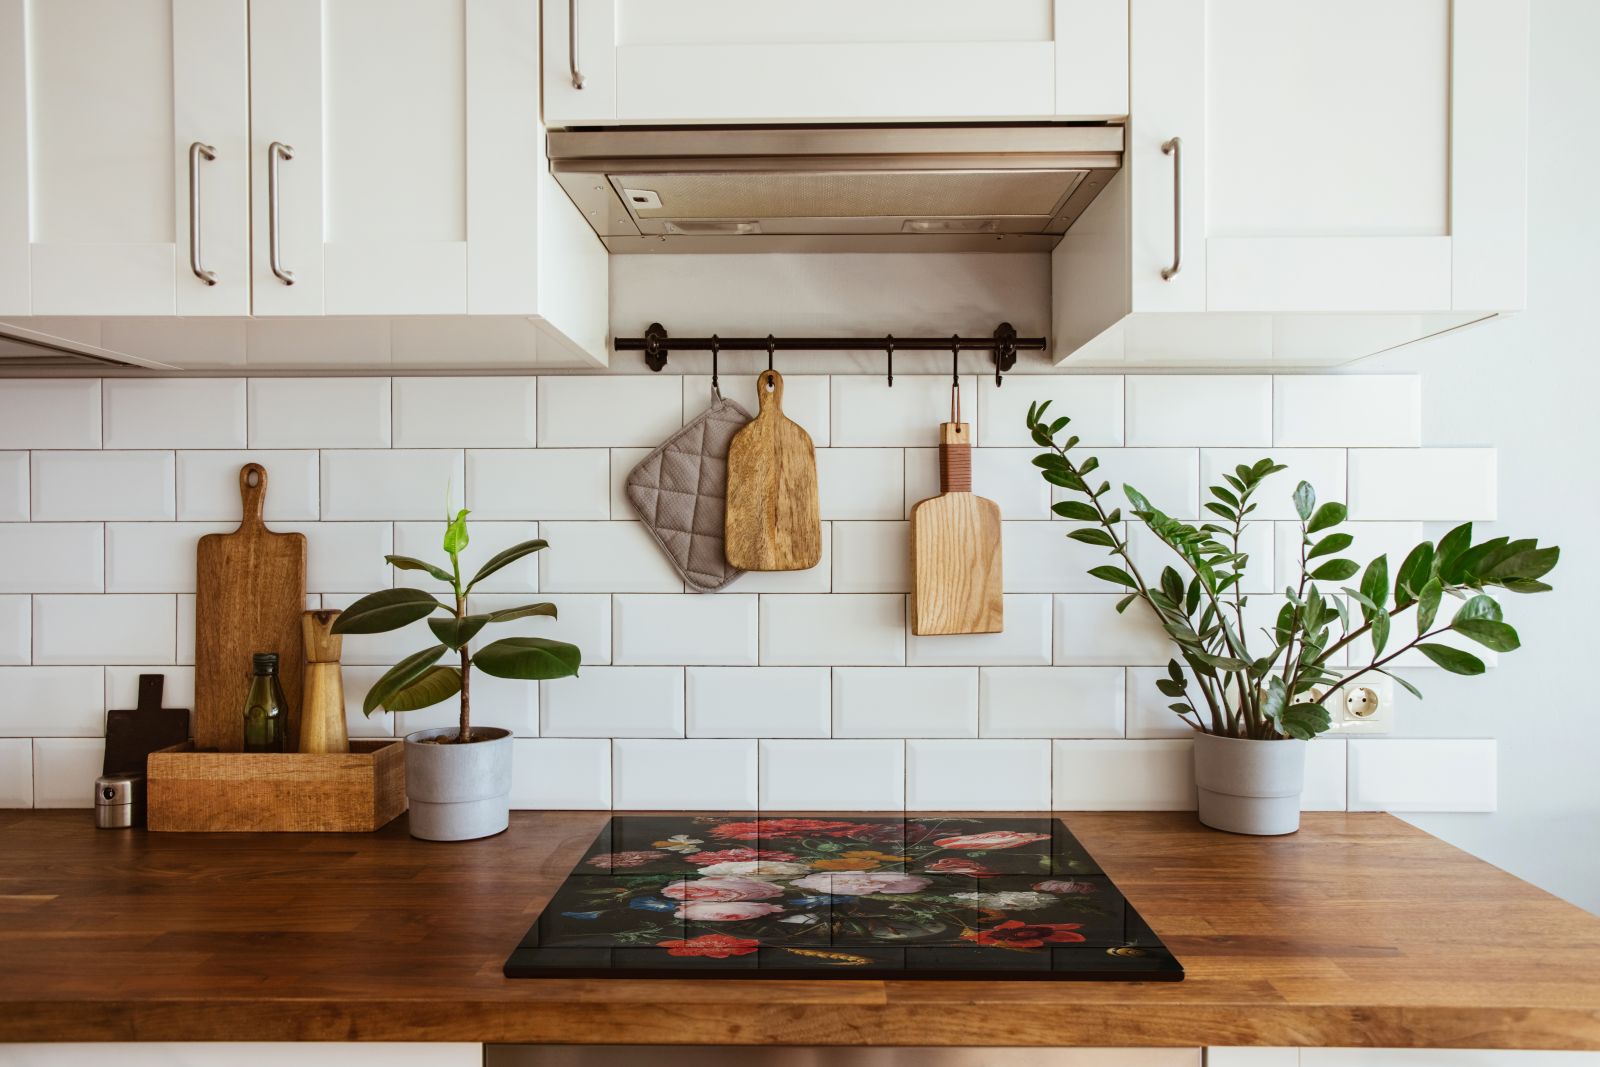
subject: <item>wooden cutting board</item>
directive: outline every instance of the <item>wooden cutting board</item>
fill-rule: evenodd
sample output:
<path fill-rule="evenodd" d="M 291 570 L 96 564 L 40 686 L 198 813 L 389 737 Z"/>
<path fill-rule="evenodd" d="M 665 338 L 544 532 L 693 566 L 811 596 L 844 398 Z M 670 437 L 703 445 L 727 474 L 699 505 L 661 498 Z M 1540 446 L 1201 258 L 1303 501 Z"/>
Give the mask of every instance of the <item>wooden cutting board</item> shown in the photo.
<path fill-rule="evenodd" d="M 301 533 L 275 533 L 265 528 L 262 517 L 268 474 L 260 464 L 250 463 L 239 471 L 243 522 L 233 533 L 205 535 L 198 543 L 195 627 L 195 699 L 192 729 L 197 749 L 243 750 L 243 705 L 251 673 L 251 655 L 256 652 L 278 652 L 281 679 L 289 709 L 288 751 L 296 751 L 303 665 L 302 614 L 305 610 L 306 540 Z"/>
<path fill-rule="evenodd" d="M 729 566 L 750 571 L 786 571 L 812 568 L 819 562 L 822 552 L 815 453 L 809 433 L 782 414 L 783 378 L 778 372 L 767 371 L 758 375 L 759 414 L 733 437 L 729 449 L 725 528 L 725 553 Z"/>
<path fill-rule="evenodd" d="M 911 603 L 913 633 L 918 636 L 1001 632 L 1003 623 L 1001 542 L 1001 515 L 997 503 L 972 494 L 970 428 L 965 422 L 948 422 L 940 427 L 940 495 L 918 502 L 911 512 L 911 551 L 914 576 Z"/>

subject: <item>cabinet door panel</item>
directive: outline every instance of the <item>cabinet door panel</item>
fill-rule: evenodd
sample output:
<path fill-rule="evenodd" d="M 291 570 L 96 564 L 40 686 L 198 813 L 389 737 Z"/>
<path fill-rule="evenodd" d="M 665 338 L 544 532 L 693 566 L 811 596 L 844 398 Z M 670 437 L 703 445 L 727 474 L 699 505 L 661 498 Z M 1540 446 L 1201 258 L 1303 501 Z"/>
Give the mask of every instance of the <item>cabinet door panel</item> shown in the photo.
<path fill-rule="evenodd" d="M 543 4 L 543 116 L 547 125 L 558 126 L 614 120 L 617 116 L 617 100 L 615 80 L 616 0 L 547 0 Z M 577 19 L 575 31 L 571 28 L 573 16 Z"/>
<path fill-rule="evenodd" d="M 1211 237 L 1204 246 L 1209 284 L 1208 309 L 1212 311 L 1329 312 L 1358 308 L 1369 311 L 1409 311 L 1450 307 L 1451 241 L 1445 237 L 1361 237 L 1245 238 Z"/>

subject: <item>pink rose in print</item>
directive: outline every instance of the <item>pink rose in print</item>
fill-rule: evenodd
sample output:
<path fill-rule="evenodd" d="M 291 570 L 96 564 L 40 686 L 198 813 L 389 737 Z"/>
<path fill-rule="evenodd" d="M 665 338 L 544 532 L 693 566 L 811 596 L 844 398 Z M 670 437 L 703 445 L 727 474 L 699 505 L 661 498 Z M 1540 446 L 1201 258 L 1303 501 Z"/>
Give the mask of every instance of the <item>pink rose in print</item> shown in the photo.
<path fill-rule="evenodd" d="M 929 878 L 895 872 L 868 872 L 847 871 L 818 873 L 794 880 L 792 885 L 824 894 L 854 896 L 881 894 L 917 893 L 932 882 Z"/>
<path fill-rule="evenodd" d="M 1051 879 L 1036 883 L 1032 886 L 1033 890 L 1064 895 L 1089 895 L 1097 892 L 1097 887 L 1092 883 L 1084 881 Z"/>
<path fill-rule="evenodd" d="M 626 851 L 592 857 L 585 862 L 591 865 L 605 869 L 628 868 L 642 866 L 665 856 L 665 852 L 657 850 L 643 850 L 641 851 Z"/>
<path fill-rule="evenodd" d="M 669 883 L 660 890 L 661 896 L 680 901 L 702 901 L 725 902 L 761 900 L 783 895 L 784 890 L 781 886 L 768 882 L 742 877 L 705 877 L 696 879 L 685 879 Z"/>
<path fill-rule="evenodd" d="M 955 874 L 978 878 L 999 876 L 999 873 L 974 860 L 955 857 L 948 857 L 930 864 L 926 869 L 929 873 Z"/>
<path fill-rule="evenodd" d="M 702 865 L 708 865 L 729 862 L 744 862 L 760 860 L 791 861 L 795 859 L 794 853 L 781 851 L 761 850 L 740 847 L 713 851 L 701 851 L 684 857 L 689 862 Z"/>
<path fill-rule="evenodd" d="M 1008 849 L 1035 842 L 1049 839 L 1050 835 L 1017 831 L 1002 830 L 976 834 L 944 838 L 934 841 L 938 847 L 968 850 L 993 850 Z"/>
<path fill-rule="evenodd" d="M 716 922 L 749 920 L 784 912 L 783 907 L 775 904 L 740 901 L 693 901 L 682 904 L 674 913 L 674 917 L 689 920 Z"/>

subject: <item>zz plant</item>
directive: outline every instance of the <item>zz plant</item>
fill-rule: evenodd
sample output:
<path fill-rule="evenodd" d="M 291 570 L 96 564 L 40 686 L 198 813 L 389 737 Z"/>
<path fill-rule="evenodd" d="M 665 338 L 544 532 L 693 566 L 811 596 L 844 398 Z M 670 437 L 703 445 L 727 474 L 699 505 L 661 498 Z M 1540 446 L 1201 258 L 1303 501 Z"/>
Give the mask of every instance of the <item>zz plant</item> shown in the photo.
<path fill-rule="evenodd" d="M 466 508 L 447 524 L 442 546 L 449 558 L 449 570 L 409 556 L 387 555 L 384 559 L 399 570 L 422 571 L 451 587 L 453 606 L 441 602 L 427 591 L 414 588 L 385 589 L 361 598 L 342 612 L 331 630 L 339 634 L 369 634 L 393 631 L 424 618 L 439 643 L 408 656 L 385 673 L 366 695 L 363 710 L 369 716 L 380 707 L 393 713 L 436 705 L 459 693 L 460 727 L 454 742 L 471 742 L 470 695 L 472 667 L 496 677 L 530 680 L 554 679 L 578 674 L 581 651 L 570 643 L 535 637 L 503 637 L 472 652 L 468 644 L 487 626 L 535 616 L 557 617 L 554 604 L 536 603 L 479 614 L 468 614 L 469 597 L 474 587 L 499 570 L 548 546 L 546 540 L 528 540 L 505 549 L 490 559 L 463 585 L 459 555 L 469 544 Z M 438 664 L 448 651 L 459 654 L 459 666 Z"/>
<path fill-rule="evenodd" d="M 1301 480 L 1293 495 L 1300 526 L 1298 580 L 1286 588 L 1273 625 L 1253 635 L 1246 623 L 1247 598 L 1240 586 L 1250 557 L 1240 548 L 1247 517 L 1257 510 L 1256 495 L 1267 478 L 1286 468 L 1267 459 L 1238 467 L 1210 490 L 1205 510 L 1216 519 L 1194 526 L 1164 514 L 1132 486 L 1123 487 L 1133 517 L 1177 555 L 1187 574 L 1167 565 L 1152 584 L 1141 573 L 1121 532 L 1122 511 L 1110 498 L 1110 482 L 1090 479 L 1099 466 L 1096 457 L 1075 458 L 1078 437 L 1067 435 L 1068 417 L 1046 418 L 1049 402 L 1031 405 L 1026 423 L 1034 442 L 1047 450 L 1033 459 L 1045 480 L 1073 495 L 1052 505 L 1056 515 L 1087 524 L 1067 533 L 1078 542 L 1105 548 L 1116 560 L 1087 572 L 1126 592 L 1115 607 L 1119 614 L 1140 601 L 1179 651 L 1157 684 L 1172 710 L 1195 730 L 1240 739 L 1311 738 L 1332 724 L 1318 694 L 1372 672 L 1388 675 L 1418 698 L 1416 686 L 1388 670 L 1394 661 L 1412 648 L 1446 671 L 1463 675 L 1483 674 L 1486 666 L 1476 655 L 1437 640 L 1452 632 L 1497 652 L 1513 652 L 1521 642 L 1488 589 L 1531 594 L 1552 589 L 1541 579 L 1557 564 L 1560 548 L 1502 536 L 1473 544 L 1471 522 L 1456 526 L 1436 543 L 1423 541 L 1393 570 L 1381 554 L 1364 568 L 1341 554 L 1352 546 L 1353 536 L 1338 529 L 1348 516 L 1345 504 L 1318 501 L 1311 485 Z M 1345 649 L 1360 650 L 1367 663 L 1341 675 L 1332 662 Z M 1400 636 L 1397 629 L 1410 612 L 1416 636 Z M 1462 602 L 1448 617 L 1440 612 L 1446 595 Z"/>

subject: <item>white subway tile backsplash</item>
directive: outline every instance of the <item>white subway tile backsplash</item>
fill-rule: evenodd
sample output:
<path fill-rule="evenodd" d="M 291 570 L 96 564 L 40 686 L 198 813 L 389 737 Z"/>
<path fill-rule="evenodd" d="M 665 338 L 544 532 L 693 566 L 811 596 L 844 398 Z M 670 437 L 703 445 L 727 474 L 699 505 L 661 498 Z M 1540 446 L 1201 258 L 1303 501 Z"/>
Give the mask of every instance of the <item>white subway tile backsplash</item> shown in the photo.
<path fill-rule="evenodd" d="M 760 635 L 762 665 L 902 665 L 905 657 L 905 597 L 898 594 L 868 594 L 836 595 L 762 595 L 761 602 Z"/>
<path fill-rule="evenodd" d="M 980 376 L 978 392 L 981 429 L 976 443 L 985 448 L 1006 446 L 1025 447 L 1037 452 L 1025 419 L 1031 403 L 1050 401 L 1047 417 L 1051 421 L 1067 415 L 1072 420 L 1062 435 L 1077 435 L 1086 446 L 1118 446 L 1124 444 L 1124 377 L 1117 375 L 1017 375 L 1006 379 L 1013 388 L 997 387 L 989 376 Z"/>
<path fill-rule="evenodd" d="M 368 593 L 392 586 L 392 569 L 383 557 L 393 552 L 393 524 L 381 522 L 341 522 L 301 523 L 276 523 L 277 532 L 302 532 L 307 538 L 307 591 L 314 593 Z"/>
<path fill-rule="evenodd" d="M 609 449 L 609 517 L 613 519 L 638 519 L 639 515 L 626 493 L 626 482 L 635 467 L 647 457 L 653 449 L 641 447 Z"/>
<path fill-rule="evenodd" d="M 830 733 L 830 670 L 825 667 L 690 667 L 687 671 L 687 734 L 691 737 L 754 737 L 827 738 Z"/>
<path fill-rule="evenodd" d="M 947 375 L 897 375 L 892 389 L 878 375 L 839 375 L 832 378 L 832 425 L 831 444 L 836 447 L 921 447 L 938 445 L 939 424 L 951 421 L 951 381 Z M 977 378 L 966 374 L 960 380 L 962 418 L 973 425 L 974 434 L 982 433 L 976 402 Z"/>
<path fill-rule="evenodd" d="M 984 667 L 980 672 L 980 735 L 987 738 L 1121 738 L 1124 733 L 1124 669 L 1120 667 Z"/>
<path fill-rule="evenodd" d="M 1127 444 L 1135 446 L 1270 446 L 1272 442 L 1272 378 L 1259 375 L 1139 375 L 1126 378 Z"/>
<path fill-rule="evenodd" d="M 925 667 L 856 668 L 840 667 L 833 670 L 833 737 L 880 738 L 929 737 L 971 738 L 978 736 L 978 673 L 975 668 Z"/>
<path fill-rule="evenodd" d="M 1200 456 L 1203 503 L 1214 500 L 1207 487 L 1218 486 L 1231 490 L 1222 475 L 1233 474 L 1239 465 L 1252 466 L 1261 459 L 1269 458 L 1288 468 L 1268 477 L 1252 498 L 1257 507 L 1250 517 L 1255 520 L 1298 520 L 1293 498 L 1296 487 L 1303 479 L 1311 484 L 1319 501 L 1344 501 L 1346 497 L 1346 452 L 1342 449 L 1273 447 L 1269 449 L 1203 449 Z M 1216 522 L 1222 519 L 1208 513 L 1207 517 Z"/>
<path fill-rule="evenodd" d="M 1110 483 L 1111 488 L 1101 501 L 1106 510 L 1121 508 L 1126 512 L 1129 507 L 1124 487 L 1132 486 L 1161 511 L 1175 518 L 1190 520 L 1200 517 L 1199 450 L 1182 448 L 1076 449 L 1071 455 L 1076 464 L 1092 455 L 1101 462 L 1099 468 L 1091 473 L 1090 482 L 1097 487 L 1102 482 Z M 1053 502 L 1066 499 L 1083 500 L 1082 495 L 1059 487 L 1053 487 Z"/>
<path fill-rule="evenodd" d="M 244 379 L 160 378 L 107 380 L 104 384 L 104 447 L 108 449 L 171 448 L 206 449 L 244 448 L 246 441 L 246 383 Z"/>
<path fill-rule="evenodd" d="M 351 738 L 396 737 L 396 716 L 376 708 L 370 716 L 363 711 L 365 696 L 389 668 L 385 666 L 352 665 L 347 652 L 343 659 L 341 671 L 345 706 L 347 731 Z M 408 732 L 408 727 L 400 725 L 399 735 Z M 347 636 L 345 640 L 347 650 L 351 639 Z M 411 651 L 418 651 L 425 646 L 419 645 Z"/>
<path fill-rule="evenodd" d="M 1493 739 L 1352 739 L 1348 741 L 1348 811 L 1433 812 L 1491 812 L 1497 809 L 1497 745 Z"/>
<path fill-rule="evenodd" d="M 843 811 L 902 810 L 905 806 L 905 741 L 895 740 L 764 740 L 759 743 L 760 775 L 760 807 L 765 810 Z"/>
<path fill-rule="evenodd" d="M 832 591 L 838 593 L 908 593 L 911 587 L 909 523 L 902 521 L 836 522 L 832 523 Z"/>
<path fill-rule="evenodd" d="M 57 737 L 38 737 L 33 742 L 34 807 L 39 808 L 92 808 L 94 801 L 94 783 L 102 771 L 105 743 L 103 738 Z"/>
<path fill-rule="evenodd" d="M 196 594 L 175 594 L 175 629 L 176 647 L 173 663 L 180 665 L 195 665 L 196 633 Z M 320 597 L 308 595 L 308 610 L 317 610 L 321 603 L 314 604 L 310 601 L 320 601 Z M 346 662 L 349 654 L 346 647 Z"/>
<path fill-rule="evenodd" d="M 1307 744 L 1304 784 L 1301 805 L 1303 811 L 1346 811 L 1347 775 L 1347 747 L 1345 738 L 1321 737 Z"/>
<path fill-rule="evenodd" d="M 0 522 L 26 522 L 30 516 L 29 467 L 29 454 L 24 451 L 0 452 Z"/>
<path fill-rule="evenodd" d="M 757 806 L 757 743 L 754 739 L 719 740 L 701 739 L 679 740 L 646 740 L 620 739 L 613 741 L 613 807 L 627 809 L 750 810 Z"/>
<path fill-rule="evenodd" d="M 1007 665 L 1048 665 L 1052 659 L 1052 599 L 1049 595 L 1008 594 L 1003 597 L 1004 627 L 1000 633 L 923 636 L 907 635 L 907 662 L 913 666 Z"/>
<path fill-rule="evenodd" d="M 106 704 L 103 667 L 16 666 L 0 668 L 0 737 L 82 736 L 99 738 L 103 735 Z"/>
<path fill-rule="evenodd" d="M 1139 739 L 1160 738 L 1192 738 L 1194 731 L 1169 705 L 1183 701 L 1162 695 L 1156 686 L 1157 680 L 1167 676 L 1166 667 L 1129 667 L 1127 671 L 1127 706 L 1126 737 Z M 1191 679 L 1190 690 L 1196 707 L 1206 708 Z"/>
<path fill-rule="evenodd" d="M 977 495 L 995 501 L 1004 520 L 1044 520 L 1050 518 L 1050 486 L 1040 475 L 1040 470 L 1030 462 L 1038 449 L 974 449 L 971 455 L 972 491 Z M 940 494 L 937 448 L 905 449 L 906 489 L 906 518 L 918 502 Z"/>
<path fill-rule="evenodd" d="M 102 412 L 102 384 L 99 380 L 9 379 L 0 390 L 0 449 L 94 449 L 101 446 Z"/>
<path fill-rule="evenodd" d="M 287 520 L 316 520 L 320 514 L 319 481 L 319 453 L 310 450 L 239 451 L 178 451 L 176 462 L 177 520 L 226 521 L 237 525 L 243 515 L 238 475 L 243 465 L 257 462 L 267 470 L 268 483 L 263 516 L 267 524 Z"/>
<path fill-rule="evenodd" d="M 8 560 L 27 560 L 26 567 L 0 567 L 0 592 L 31 593 L 88 593 L 104 591 L 104 525 L 97 523 L 38 523 L 0 523 L 0 558 Z"/>
<path fill-rule="evenodd" d="M 1497 516 L 1497 454 L 1494 448 L 1432 448 L 1424 449 L 1352 449 L 1349 454 L 1349 517 L 1358 520 L 1428 520 L 1437 521 L 1494 520 Z"/>
<path fill-rule="evenodd" d="M 31 460 L 32 519 L 39 521 L 171 520 L 175 514 L 174 453 L 165 451 L 94 452 L 90 451 L 35 451 Z"/>
<path fill-rule="evenodd" d="M 903 510 L 905 475 L 904 451 L 891 448 L 819 448 L 816 452 L 820 516 L 826 520 L 893 520 L 905 517 Z"/>
<path fill-rule="evenodd" d="M 31 597 L 24 595 L 0 595 L 0 665 L 28 664 L 31 659 Z"/>
<path fill-rule="evenodd" d="M 655 447 L 683 425 L 683 384 L 673 375 L 641 375 L 543 377 L 538 390 L 538 444 L 542 447 Z"/>
<path fill-rule="evenodd" d="M 682 737 L 684 733 L 684 669 L 680 667 L 597 667 L 583 668 L 577 677 L 540 682 L 541 737 Z"/>
<path fill-rule="evenodd" d="M 1068 536 L 1070 531 L 1086 524 L 1059 522 L 1006 522 L 1002 524 L 1003 586 L 1008 593 L 1097 592 L 1113 589 L 1107 583 L 1086 573 L 1092 568 L 1109 564 L 1121 566 L 1121 561 L 1105 547 L 1085 544 Z"/>
<path fill-rule="evenodd" d="M 249 428 L 248 445 L 254 449 L 305 448 L 387 448 L 391 442 L 391 382 L 385 378 L 250 378 L 247 391 Z"/>
<path fill-rule="evenodd" d="M 808 432 L 816 448 L 828 446 L 830 438 L 829 402 L 829 377 L 817 375 L 784 375 L 783 414 Z M 758 374 L 722 374 L 719 378 L 722 397 L 737 404 L 752 417 L 759 413 Z M 711 375 L 683 375 L 683 418 L 686 423 L 707 409 L 711 402 Z"/>
<path fill-rule="evenodd" d="M 458 450 L 387 450 L 365 449 L 323 451 L 321 469 L 321 515 L 324 520 L 440 519 L 453 512 L 463 498 L 465 481 L 462 451 Z"/>
<path fill-rule="evenodd" d="M 32 743 L 28 738 L 0 739 L 0 809 L 30 808 L 33 804 Z"/>
<path fill-rule="evenodd" d="M 526 449 L 471 449 L 466 452 L 466 506 L 472 510 L 474 519 L 508 519 L 603 520 L 612 517 L 608 489 L 610 454 L 606 449 Z"/>
<path fill-rule="evenodd" d="M 131 709 L 138 705 L 139 676 L 145 674 L 158 674 L 163 676 L 162 707 L 194 710 L 195 673 L 193 668 L 167 665 L 146 665 L 138 666 L 124 665 L 105 667 L 105 705 L 107 709 Z"/>
<path fill-rule="evenodd" d="M 912 740 L 906 741 L 906 804 L 909 809 L 938 811 L 1047 810 L 1051 807 L 1051 742 L 1047 740 Z"/>
<path fill-rule="evenodd" d="M 1194 810 L 1196 803 L 1191 740 L 1160 739 L 1156 740 L 1058 740 L 1054 742 L 1053 807 L 1058 810 Z"/>
<path fill-rule="evenodd" d="M 1273 440 L 1276 445 L 1349 447 L 1416 446 L 1421 444 L 1421 378 L 1414 375 L 1319 375 L 1276 376 L 1273 380 Z"/>
<path fill-rule="evenodd" d="M 1114 608 L 1120 596 L 1114 594 L 1065 594 L 1056 596 L 1054 620 L 1055 664 L 1062 665 L 1163 665 L 1175 654 L 1170 639 L 1145 605 L 1136 601 L 1119 615 Z"/>
<path fill-rule="evenodd" d="M 168 663 L 176 661 L 176 602 L 172 595 L 141 594 L 137 595 L 35 595 L 33 605 L 34 663 L 44 665 L 87 665 Z"/>
<path fill-rule="evenodd" d="M 557 608 L 557 617 L 535 616 L 494 625 L 486 632 L 492 638 L 523 636 L 544 637 L 568 642 L 579 646 L 584 667 L 609 664 L 612 659 L 612 597 L 601 594 L 479 594 L 474 592 L 470 601 L 470 610 L 475 613 L 502 610 L 532 602 L 549 602 Z"/>
<path fill-rule="evenodd" d="M 486 562 L 498 553 L 519 543 L 539 538 L 538 524 L 531 522 L 483 522 L 469 521 L 469 546 L 459 554 L 462 581 L 469 582 Z M 394 524 L 394 553 L 425 561 L 449 571 L 449 558 L 442 546 L 447 523 L 440 522 L 399 522 Z M 537 552 L 501 568 L 475 587 L 474 592 L 530 594 L 537 589 Z M 424 571 L 393 568 L 393 584 L 397 587 L 421 588 L 442 595 L 451 588 Z"/>
<path fill-rule="evenodd" d="M 539 553 L 540 589 L 555 592 L 682 592 L 684 581 L 640 521 L 609 521 L 605 522 L 542 522 L 542 536 L 551 546 Z"/>
<path fill-rule="evenodd" d="M 510 377 L 398 377 L 393 380 L 393 445 L 397 448 L 510 448 L 531 447 L 536 443 L 535 424 L 536 378 L 529 376 Z"/>
<path fill-rule="evenodd" d="M 753 666 L 757 663 L 757 596 L 735 594 L 713 595 L 680 593 L 655 595 L 618 595 L 614 597 L 614 660 L 616 664 L 655 665 L 708 665 Z"/>
<path fill-rule="evenodd" d="M 511 805 L 515 809 L 602 810 L 611 807 L 611 742 L 605 739 L 519 738 L 514 741 L 514 762 Z"/>
<path fill-rule="evenodd" d="M 206 534 L 231 532 L 237 525 L 232 523 L 108 523 L 105 528 L 106 544 L 105 590 L 111 593 L 191 593 L 195 591 L 197 571 L 196 552 L 199 539 Z"/>

